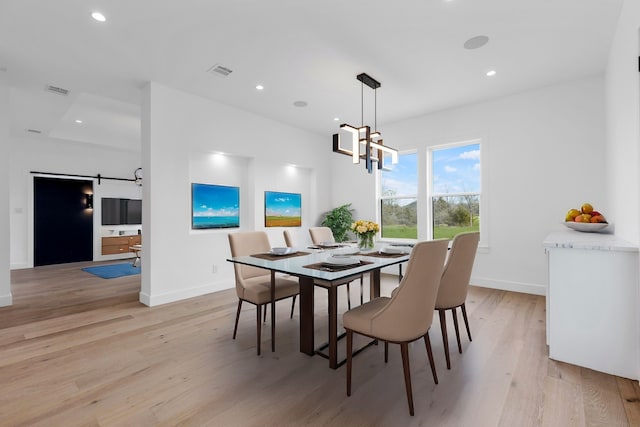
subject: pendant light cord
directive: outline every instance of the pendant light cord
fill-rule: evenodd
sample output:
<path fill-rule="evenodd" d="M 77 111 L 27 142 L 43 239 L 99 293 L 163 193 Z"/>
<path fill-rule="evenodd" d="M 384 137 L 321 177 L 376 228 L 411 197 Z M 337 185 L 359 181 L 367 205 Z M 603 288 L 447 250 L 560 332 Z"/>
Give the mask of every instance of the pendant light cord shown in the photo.
<path fill-rule="evenodd" d="M 374 131 L 378 132 L 377 131 L 377 89 L 378 88 L 374 89 Z"/>
<path fill-rule="evenodd" d="M 364 109 L 363 104 L 364 106 L 363 95 L 363 88 L 364 84 L 361 80 L 361 127 L 365 126 L 364 125 L 364 121 L 363 117 L 364 113 L 363 114 Z"/>

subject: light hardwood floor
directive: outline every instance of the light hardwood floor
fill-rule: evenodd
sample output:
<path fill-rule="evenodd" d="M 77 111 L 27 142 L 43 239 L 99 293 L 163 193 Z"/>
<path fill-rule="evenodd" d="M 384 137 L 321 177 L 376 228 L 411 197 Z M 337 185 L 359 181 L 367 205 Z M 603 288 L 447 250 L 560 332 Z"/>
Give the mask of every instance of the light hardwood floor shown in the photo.
<path fill-rule="evenodd" d="M 449 316 L 452 370 L 446 369 L 437 315 L 430 333 L 440 384 L 434 386 L 422 340 L 409 346 L 416 417 L 408 415 L 399 349 L 391 344 L 388 365 L 383 362 L 383 345 L 371 347 L 355 357 L 352 397 L 346 397 L 345 367 L 329 370 L 327 360 L 298 353 L 298 314 L 288 319 L 289 300 L 278 304 L 275 353 L 269 352 L 269 333 L 263 336 L 263 356 L 255 356 L 255 307 L 244 303 L 237 340 L 231 339 L 237 301 L 234 289 L 152 308 L 137 303 L 140 276 L 103 280 L 80 270 L 84 263 L 12 271 L 13 306 L 0 309 L 0 425 L 59 426 L 145 426 L 166 425 L 211 426 L 421 426 L 640 426 L 640 390 L 636 382 L 549 360 L 545 339 L 545 301 L 543 297 L 472 287 L 467 302 L 473 341 L 469 343 L 463 331 L 463 354 L 458 354 Z M 316 289 L 316 342 L 326 340 L 326 290 Z M 396 285 L 396 277 L 385 276 L 381 293 L 387 296 Z M 346 310 L 345 290 L 340 289 L 341 311 Z M 352 301 L 358 300 L 355 286 Z"/>

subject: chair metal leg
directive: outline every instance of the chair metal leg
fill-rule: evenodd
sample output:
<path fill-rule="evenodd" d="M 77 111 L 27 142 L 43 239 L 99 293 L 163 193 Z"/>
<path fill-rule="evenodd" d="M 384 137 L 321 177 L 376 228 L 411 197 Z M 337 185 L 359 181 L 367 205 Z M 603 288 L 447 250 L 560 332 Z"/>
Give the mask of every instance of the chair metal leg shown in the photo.
<path fill-rule="evenodd" d="M 238 302 L 237 312 L 236 316 L 234 329 L 233 334 L 233 338 L 235 341 L 239 320 L 240 313 L 241 311 L 242 301 L 240 298 Z"/>
<path fill-rule="evenodd" d="M 268 309 L 268 305 L 266 304 L 265 303 L 264 307 L 263 322 L 266 323 L 267 313 Z"/>
<path fill-rule="evenodd" d="M 460 338 L 458 321 L 456 308 L 455 307 L 450 310 L 452 310 L 454 325 L 458 347 L 459 352 L 460 354 L 462 353 L 461 342 Z"/>
<path fill-rule="evenodd" d="M 443 340 L 443 343 L 445 354 L 447 369 L 451 369 L 449 352 L 448 341 L 446 326 L 446 318 L 444 309 L 438 309 L 441 328 Z"/>
<path fill-rule="evenodd" d="M 464 303 L 461 305 L 461 309 L 467 332 L 469 340 L 472 341 L 469 325 L 468 319 L 467 316 L 465 304 Z"/>
<path fill-rule="evenodd" d="M 410 372 L 410 368 L 408 348 L 408 342 L 404 342 L 400 343 L 404 375 L 406 390 L 407 397 L 409 408 L 410 415 L 413 416 L 414 414 L 414 410 L 412 394 L 412 389 Z"/>
<path fill-rule="evenodd" d="M 297 295 L 294 295 L 292 299 L 292 303 L 290 316 L 291 320 L 293 317 L 295 304 Z"/>
<path fill-rule="evenodd" d="M 346 352 L 347 350 L 347 396 L 351 396 L 351 390 L 352 368 L 352 358 L 353 336 L 353 331 L 347 329 L 346 332 L 347 342 L 346 346 L 347 346 Z"/>
<path fill-rule="evenodd" d="M 386 340 L 384 343 L 384 359 L 385 363 L 388 363 L 388 343 Z"/>
<path fill-rule="evenodd" d="M 427 332 L 424 337 L 425 344 L 433 376 L 435 384 L 438 384 L 438 380 L 435 366 L 430 342 L 429 333 Z"/>
<path fill-rule="evenodd" d="M 257 319 L 257 355 L 260 355 L 261 351 L 261 312 L 262 306 L 260 305 L 256 305 L 256 310 L 257 316 L 256 321 Z"/>
<path fill-rule="evenodd" d="M 348 301 L 348 310 L 351 310 L 350 295 L 350 283 L 347 283 L 346 285 Z"/>

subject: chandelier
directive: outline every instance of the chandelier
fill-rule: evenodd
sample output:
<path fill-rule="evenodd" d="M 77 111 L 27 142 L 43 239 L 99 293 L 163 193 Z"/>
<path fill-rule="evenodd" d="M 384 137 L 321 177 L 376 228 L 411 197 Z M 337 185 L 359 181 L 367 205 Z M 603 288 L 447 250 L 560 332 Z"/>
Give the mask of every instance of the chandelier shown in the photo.
<path fill-rule="evenodd" d="M 333 152 L 350 156 L 353 160 L 353 164 L 359 164 L 361 159 L 365 159 L 365 167 L 369 173 L 373 173 L 373 162 L 377 163 L 377 169 L 385 169 L 384 162 L 385 154 L 390 155 L 392 164 L 398 163 L 398 153 L 396 149 L 384 145 L 381 134 L 377 129 L 377 89 L 382 85 L 377 81 L 365 73 L 361 73 L 355 77 L 361 82 L 361 126 L 357 127 L 347 124 L 341 124 L 340 129 L 347 131 L 351 134 L 351 144 L 342 145 L 340 134 L 337 133 L 333 135 Z M 374 90 L 374 130 L 372 133 L 370 126 L 364 124 L 364 106 L 363 93 L 365 84 L 369 87 Z"/>

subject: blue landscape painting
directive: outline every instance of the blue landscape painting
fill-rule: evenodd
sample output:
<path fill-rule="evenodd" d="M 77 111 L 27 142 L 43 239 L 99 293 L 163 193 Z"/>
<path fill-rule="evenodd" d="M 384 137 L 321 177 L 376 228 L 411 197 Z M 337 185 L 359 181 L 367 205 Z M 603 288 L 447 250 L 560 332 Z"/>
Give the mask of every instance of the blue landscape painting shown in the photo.
<path fill-rule="evenodd" d="M 238 228 L 240 223 L 239 210 L 239 187 L 192 183 L 192 229 Z"/>

